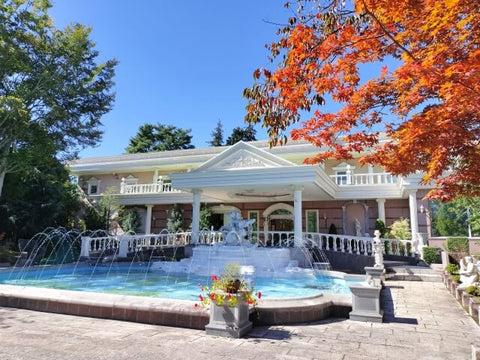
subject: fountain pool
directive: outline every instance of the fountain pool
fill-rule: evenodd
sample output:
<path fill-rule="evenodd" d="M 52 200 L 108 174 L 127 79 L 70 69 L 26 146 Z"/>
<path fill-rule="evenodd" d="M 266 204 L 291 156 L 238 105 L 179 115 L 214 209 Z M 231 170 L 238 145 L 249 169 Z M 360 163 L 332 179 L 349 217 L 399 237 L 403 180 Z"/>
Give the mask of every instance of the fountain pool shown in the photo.
<path fill-rule="evenodd" d="M 197 300 L 200 293 L 199 283 L 205 285 L 209 284 L 209 277 L 191 274 L 171 274 L 156 270 L 149 270 L 147 266 L 129 264 L 125 263 L 94 267 L 82 265 L 76 266 L 41 266 L 22 271 L 5 271 L 0 273 L 0 284 L 4 284 L 102 293 L 143 296 L 187 300 Z M 253 281 L 256 289 L 261 290 L 264 298 L 287 298 L 311 296 L 319 293 L 342 294 L 351 294 L 347 284 L 354 282 L 337 276 L 330 276 L 316 272 L 308 276 L 288 277 L 275 276 L 271 277 L 246 277 L 247 281 Z"/>

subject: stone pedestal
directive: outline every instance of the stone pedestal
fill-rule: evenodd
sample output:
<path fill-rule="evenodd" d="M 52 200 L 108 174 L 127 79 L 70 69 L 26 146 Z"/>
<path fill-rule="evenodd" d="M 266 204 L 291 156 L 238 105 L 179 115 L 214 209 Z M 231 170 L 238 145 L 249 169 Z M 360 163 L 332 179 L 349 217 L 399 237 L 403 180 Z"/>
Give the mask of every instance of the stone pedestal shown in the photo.
<path fill-rule="evenodd" d="M 366 275 L 366 282 L 371 285 L 374 286 L 382 286 L 384 285 L 385 277 L 385 269 L 382 267 L 365 267 Z"/>
<path fill-rule="evenodd" d="M 249 308 L 247 304 L 239 302 L 235 307 L 230 307 L 227 305 L 221 306 L 211 303 L 210 312 L 210 322 L 205 326 L 206 334 L 211 335 L 238 338 L 242 337 L 250 331 L 252 327 L 252 324 L 249 320 Z"/>
<path fill-rule="evenodd" d="M 353 284 L 349 286 L 352 293 L 352 311 L 349 315 L 350 319 L 355 321 L 372 322 L 383 322 L 383 311 L 380 307 L 380 294 L 382 287 L 380 286 L 371 286 L 365 283 L 360 283 L 358 284 Z"/>

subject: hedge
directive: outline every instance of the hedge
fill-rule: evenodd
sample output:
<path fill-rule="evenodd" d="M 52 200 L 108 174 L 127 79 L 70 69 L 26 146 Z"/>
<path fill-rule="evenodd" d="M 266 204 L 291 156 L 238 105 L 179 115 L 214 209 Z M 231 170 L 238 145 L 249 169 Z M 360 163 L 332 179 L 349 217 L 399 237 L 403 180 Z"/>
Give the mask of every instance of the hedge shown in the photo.
<path fill-rule="evenodd" d="M 440 263 L 440 256 L 439 249 L 435 247 L 431 247 L 425 246 L 427 247 L 423 247 L 423 258 L 425 262 L 425 263 L 429 264 L 429 265 L 433 263 L 437 264 Z"/>
<path fill-rule="evenodd" d="M 469 251 L 469 245 L 468 238 L 464 237 L 459 237 L 455 238 L 447 238 L 445 246 L 446 251 L 450 253 L 468 253 Z"/>

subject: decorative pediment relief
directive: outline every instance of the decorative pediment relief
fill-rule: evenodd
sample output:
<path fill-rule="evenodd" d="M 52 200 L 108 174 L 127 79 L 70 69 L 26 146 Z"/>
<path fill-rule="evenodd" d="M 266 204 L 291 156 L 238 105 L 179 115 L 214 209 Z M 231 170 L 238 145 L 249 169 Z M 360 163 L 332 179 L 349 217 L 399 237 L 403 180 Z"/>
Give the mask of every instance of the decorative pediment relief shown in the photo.
<path fill-rule="evenodd" d="M 263 150 L 257 148 L 249 144 L 240 142 L 208 161 L 194 171 L 219 170 L 236 170 L 252 168 L 266 168 L 286 166 L 291 166 L 295 164 L 289 162 Z"/>
<path fill-rule="evenodd" d="M 278 166 L 270 161 L 261 158 L 245 150 L 241 150 L 229 157 L 212 166 L 212 169 L 230 169 L 234 170 L 240 168 L 260 168 Z"/>

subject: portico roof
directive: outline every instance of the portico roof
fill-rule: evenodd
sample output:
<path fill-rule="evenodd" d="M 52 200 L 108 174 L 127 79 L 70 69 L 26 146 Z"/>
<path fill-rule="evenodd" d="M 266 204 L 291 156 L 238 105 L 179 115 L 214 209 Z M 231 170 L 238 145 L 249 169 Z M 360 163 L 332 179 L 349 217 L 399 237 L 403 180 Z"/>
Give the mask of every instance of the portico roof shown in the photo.
<path fill-rule="evenodd" d="M 337 186 L 323 170 L 320 166 L 297 165 L 263 150 L 244 142 L 239 142 L 206 162 L 196 169 L 186 173 L 177 173 L 169 175 L 172 180 L 172 186 L 177 189 L 186 191 L 201 190 L 203 195 L 226 202 L 289 201 L 293 200 L 293 191 L 297 188 L 303 188 L 303 200 L 326 200 L 334 198 Z"/>

